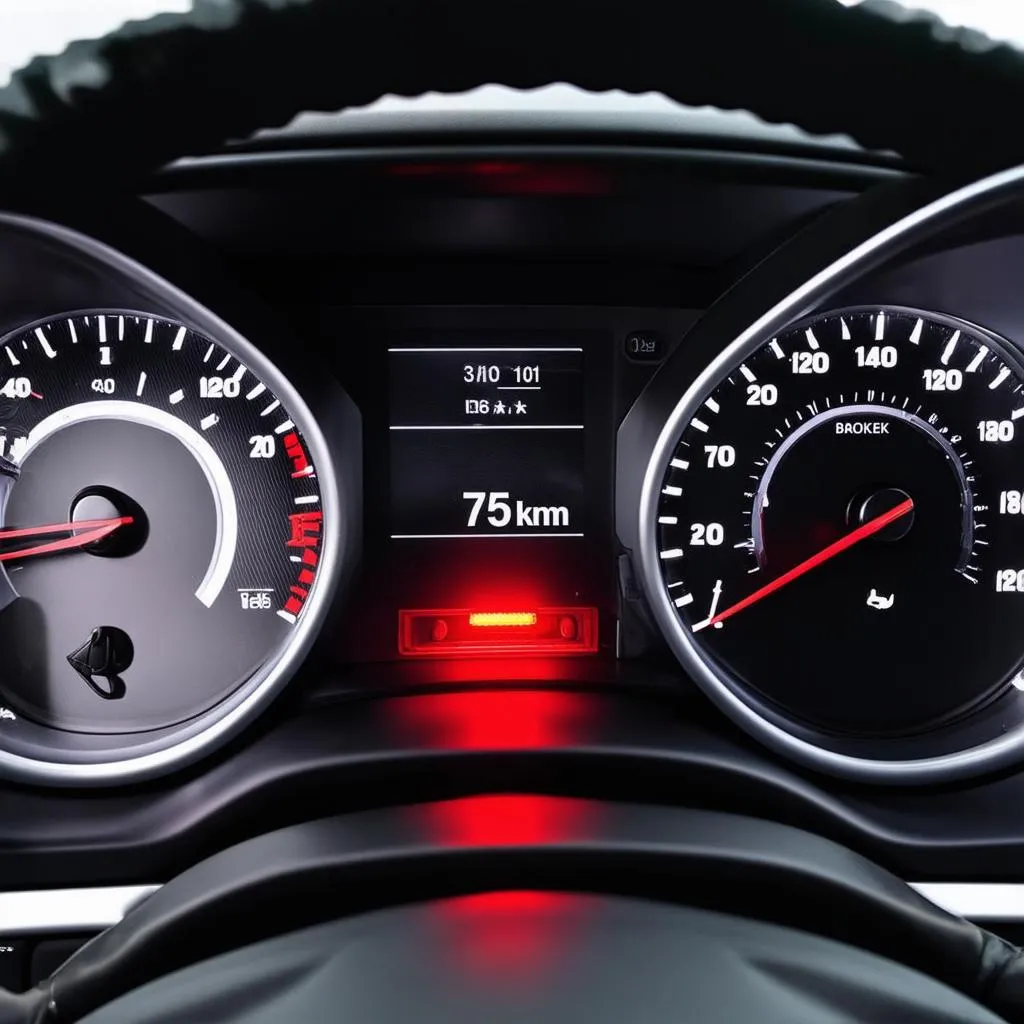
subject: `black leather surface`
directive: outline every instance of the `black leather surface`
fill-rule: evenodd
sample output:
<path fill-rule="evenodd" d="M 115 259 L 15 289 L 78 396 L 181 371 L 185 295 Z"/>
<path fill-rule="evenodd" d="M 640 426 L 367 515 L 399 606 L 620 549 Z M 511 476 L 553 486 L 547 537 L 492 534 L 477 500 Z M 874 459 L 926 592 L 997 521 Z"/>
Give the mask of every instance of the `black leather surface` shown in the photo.
<path fill-rule="evenodd" d="M 453 900 L 377 913 L 299 932 L 218 958 L 143 988 L 88 1017 L 85 1024 L 163 1024 L 208 1021 L 224 1024 L 270 1024 L 274 1022 L 371 1021 L 375 1024 L 459 1024 L 531 1022 L 603 1024 L 754 1024 L 991 1024 L 997 1017 L 936 981 L 850 947 L 790 930 L 698 910 L 617 899 L 524 893 L 483 899 Z"/>
<path fill-rule="evenodd" d="M 11 191 L 117 187 L 177 156 L 208 151 L 226 139 L 287 122 L 299 110 L 333 110 L 366 103 L 387 92 L 459 91 L 492 81 L 525 88 L 566 80 L 589 89 L 659 90 L 686 103 L 748 109 L 771 121 L 795 123 L 814 133 L 846 132 L 869 148 L 897 150 L 915 167 L 946 172 L 998 168 L 1023 159 L 1024 138 L 1005 121 L 1024 95 L 1024 60 L 1018 52 L 970 33 L 954 32 L 928 16 L 908 16 L 898 5 L 874 2 L 851 10 L 825 0 L 722 0 L 701 4 L 640 0 L 594 0 L 582 8 L 573 0 L 508 0 L 500 6 L 463 0 L 196 0 L 193 11 L 130 25 L 98 42 L 75 43 L 61 56 L 35 59 L 0 95 L 0 185 Z"/>
<path fill-rule="evenodd" d="M 935 977 L 1011 1020 L 1024 1020 L 1019 988 L 1020 958 L 1017 948 L 935 907 L 890 873 L 835 843 L 790 827 L 727 814 L 535 797 L 486 797 L 326 819 L 286 829 L 240 844 L 197 865 L 158 891 L 117 926 L 90 943 L 27 1002 L 37 1016 L 9 1017 L 10 1021 L 72 1022 L 125 992 L 170 971 L 249 943 L 340 916 L 411 901 L 504 889 L 569 890 L 645 897 L 742 914 L 849 943 Z M 557 824 L 548 839 L 539 827 L 526 841 L 514 842 L 506 824 L 525 815 L 533 822 Z"/>

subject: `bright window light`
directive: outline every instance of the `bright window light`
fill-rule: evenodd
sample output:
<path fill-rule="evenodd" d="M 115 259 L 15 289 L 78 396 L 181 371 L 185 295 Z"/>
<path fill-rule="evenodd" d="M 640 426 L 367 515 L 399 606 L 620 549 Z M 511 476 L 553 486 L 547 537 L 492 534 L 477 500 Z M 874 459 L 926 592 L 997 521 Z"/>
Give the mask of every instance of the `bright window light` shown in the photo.
<path fill-rule="evenodd" d="M 146 18 L 162 12 L 184 12 L 191 8 L 191 0 L 0 0 L 0 87 L 7 82 L 12 72 L 37 55 L 60 53 L 72 40 L 99 37 L 129 20 Z M 635 96 L 613 91 L 596 95 L 565 85 L 522 92 L 490 86 L 458 96 L 427 95 L 411 99 L 389 97 L 369 109 L 390 112 L 410 110 L 583 110 L 656 112 L 680 107 L 658 94 Z M 1013 42 L 1024 48 L 1024 2 L 1020 0 L 905 0 L 905 6 L 933 11 L 951 25 L 977 29 L 995 38 Z M 838 0 L 849 7 L 860 0 Z"/>
<path fill-rule="evenodd" d="M 901 0 L 902 5 L 911 9 L 928 11 L 937 15 L 950 26 L 964 27 L 980 31 L 994 39 L 1008 41 L 1024 48 L 1024 5 L 1017 0 Z M 846 6 L 857 6 L 861 0 L 838 0 Z"/>

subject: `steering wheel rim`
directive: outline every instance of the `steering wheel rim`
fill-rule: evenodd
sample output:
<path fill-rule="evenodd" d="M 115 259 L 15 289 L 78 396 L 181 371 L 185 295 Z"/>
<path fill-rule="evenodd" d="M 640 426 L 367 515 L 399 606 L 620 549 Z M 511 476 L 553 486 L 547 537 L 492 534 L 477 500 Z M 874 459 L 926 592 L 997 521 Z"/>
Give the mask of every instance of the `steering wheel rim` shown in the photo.
<path fill-rule="evenodd" d="M 986 44 L 978 33 L 950 30 L 937 19 L 879 0 L 848 9 L 834 0 L 716 0 L 697 7 L 654 0 L 592 0 L 583 23 L 575 0 L 508 0 L 499 8 L 472 0 L 438 0 L 428 5 L 412 0 L 196 0 L 192 12 L 131 23 L 100 40 L 75 42 L 58 56 L 36 58 L 0 94 L 0 191 L 13 195 L 126 188 L 175 157 L 204 152 L 259 129 L 287 123 L 300 110 L 336 111 L 392 93 L 457 92 L 492 82 L 525 89 L 565 80 L 590 90 L 659 91 L 683 103 L 747 109 L 772 122 L 793 122 L 814 133 L 845 132 L 869 149 L 898 151 L 912 168 L 949 173 L 990 171 L 1024 160 L 1024 137 L 1000 130 L 999 110 L 1013 109 L 1024 94 L 1024 55 L 1007 44 Z"/>
<path fill-rule="evenodd" d="M 440 803 L 371 811 L 298 824 L 242 842 L 195 865 L 143 901 L 122 922 L 90 942 L 39 987 L 6 1003 L 0 990 L 0 1020 L 14 1024 L 69 1024 L 157 977 L 262 939 L 362 912 L 461 895 L 517 889 L 620 895 L 741 915 L 841 941 L 937 978 L 1003 1016 L 1017 1011 L 1020 965 L 1016 947 L 936 907 L 886 870 L 834 842 L 790 826 L 720 812 L 602 803 L 554 797 L 532 797 L 544 811 L 575 822 L 566 839 L 486 844 L 438 841 L 433 827 L 472 812 L 474 797 Z"/>

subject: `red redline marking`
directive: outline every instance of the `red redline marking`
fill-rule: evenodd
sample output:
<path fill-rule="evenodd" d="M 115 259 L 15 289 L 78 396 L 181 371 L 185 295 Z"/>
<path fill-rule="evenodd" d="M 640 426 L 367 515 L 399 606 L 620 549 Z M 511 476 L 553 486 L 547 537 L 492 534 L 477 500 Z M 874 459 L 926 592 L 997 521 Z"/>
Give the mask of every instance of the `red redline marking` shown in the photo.
<path fill-rule="evenodd" d="M 293 513 L 289 518 L 291 533 L 290 539 L 286 542 L 286 546 L 292 548 L 308 548 L 317 546 L 319 542 L 319 537 L 322 519 L 322 512 Z"/>
<path fill-rule="evenodd" d="M 290 595 L 282 611 L 294 616 L 299 615 L 309 594 L 309 589 L 315 581 L 315 568 L 318 562 L 318 555 L 315 549 L 320 543 L 322 511 L 296 513 L 289 516 L 290 535 L 285 547 L 302 549 L 301 559 L 295 559 L 304 567 L 297 570 L 297 582 L 290 586 Z M 307 463 L 300 446 L 297 450 L 302 459 L 295 458 L 297 441 L 297 435 L 291 434 L 285 438 L 286 447 L 298 471 L 293 476 L 311 476 L 314 468 Z"/>
<path fill-rule="evenodd" d="M 291 459 L 294 471 L 292 475 L 292 479 L 312 475 L 314 470 L 310 463 L 297 433 L 291 432 L 284 437 L 283 442 L 287 456 Z"/>

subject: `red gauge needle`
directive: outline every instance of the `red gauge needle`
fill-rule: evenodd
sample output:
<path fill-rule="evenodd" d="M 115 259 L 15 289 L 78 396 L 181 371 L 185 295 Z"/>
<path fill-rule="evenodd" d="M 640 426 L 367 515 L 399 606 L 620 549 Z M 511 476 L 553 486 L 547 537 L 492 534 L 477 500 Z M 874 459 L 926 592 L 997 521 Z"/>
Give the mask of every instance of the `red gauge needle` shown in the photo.
<path fill-rule="evenodd" d="M 58 533 L 69 533 L 77 530 L 74 535 L 34 546 L 0 553 L 0 562 L 9 561 L 81 548 L 106 537 L 122 526 L 129 525 L 134 521 L 130 515 L 116 518 L 92 520 L 86 520 L 26 528 L 0 530 L 0 542 Z"/>
<path fill-rule="evenodd" d="M 870 520 L 843 537 L 839 539 L 741 600 L 719 612 L 713 617 L 693 627 L 694 631 L 715 625 L 728 619 L 773 593 L 863 540 L 877 533 L 914 510 L 914 501 L 908 498 L 890 510 Z"/>

